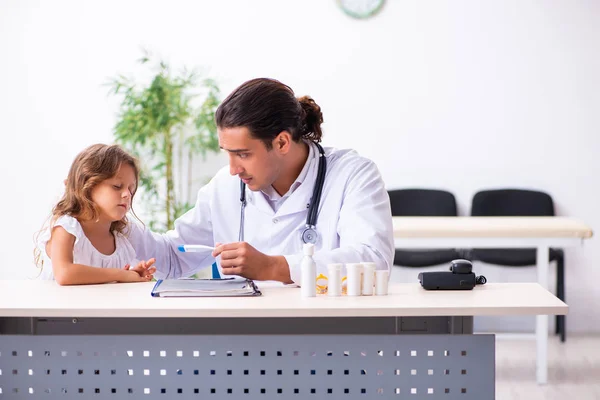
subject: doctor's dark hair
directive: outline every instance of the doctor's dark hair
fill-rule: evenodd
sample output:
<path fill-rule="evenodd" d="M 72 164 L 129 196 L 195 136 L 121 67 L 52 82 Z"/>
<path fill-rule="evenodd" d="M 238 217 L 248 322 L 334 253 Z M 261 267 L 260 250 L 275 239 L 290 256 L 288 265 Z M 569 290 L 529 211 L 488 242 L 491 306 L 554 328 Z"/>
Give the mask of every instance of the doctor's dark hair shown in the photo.
<path fill-rule="evenodd" d="M 285 131 L 290 133 L 294 141 L 298 142 L 303 139 L 320 143 L 322 136 L 321 125 L 324 121 L 321 109 L 311 97 L 307 96 L 296 98 L 292 88 L 274 79 L 258 78 L 247 81 L 233 91 L 219 106 L 215 115 L 216 125 L 221 128 L 247 127 L 254 138 L 262 140 L 268 149 L 272 149 L 272 142 L 280 132 Z"/>

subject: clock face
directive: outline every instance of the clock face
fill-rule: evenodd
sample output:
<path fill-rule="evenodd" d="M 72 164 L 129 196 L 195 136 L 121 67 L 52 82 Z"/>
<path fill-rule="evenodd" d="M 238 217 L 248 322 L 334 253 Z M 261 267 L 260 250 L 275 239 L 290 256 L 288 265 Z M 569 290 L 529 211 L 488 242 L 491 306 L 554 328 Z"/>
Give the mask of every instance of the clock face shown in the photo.
<path fill-rule="evenodd" d="M 370 17 L 378 12 L 384 4 L 384 0 L 337 0 L 339 5 L 345 13 L 352 17 L 361 19 Z"/>

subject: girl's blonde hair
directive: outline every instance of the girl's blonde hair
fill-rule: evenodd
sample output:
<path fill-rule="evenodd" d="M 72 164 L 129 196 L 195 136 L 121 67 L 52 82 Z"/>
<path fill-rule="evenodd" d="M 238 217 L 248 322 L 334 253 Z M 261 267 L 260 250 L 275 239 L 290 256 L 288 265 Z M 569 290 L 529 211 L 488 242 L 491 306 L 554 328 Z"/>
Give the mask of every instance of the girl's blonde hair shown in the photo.
<path fill-rule="evenodd" d="M 68 215 L 83 221 L 98 220 L 99 212 L 91 197 L 92 190 L 100 183 L 115 176 L 123 164 L 129 165 L 133 168 L 135 176 L 135 186 L 131 194 L 131 210 L 134 216 L 133 207 L 133 200 L 139 180 L 139 169 L 137 159 L 131 155 L 118 145 L 94 144 L 78 154 L 72 164 L 65 182 L 65 192 L 57 204 L 53 207 L 50 219 L 50 227 L 61 216 Z M 111 224 L 110 230 L 120 233 L 124 233 L 128 223 L 127 217 L 125 215 L 121 220 L 115 221 Z M 36 244 L 34 255 L 35 263 L 38 267 L 42 267 L 41 253 Z"/>

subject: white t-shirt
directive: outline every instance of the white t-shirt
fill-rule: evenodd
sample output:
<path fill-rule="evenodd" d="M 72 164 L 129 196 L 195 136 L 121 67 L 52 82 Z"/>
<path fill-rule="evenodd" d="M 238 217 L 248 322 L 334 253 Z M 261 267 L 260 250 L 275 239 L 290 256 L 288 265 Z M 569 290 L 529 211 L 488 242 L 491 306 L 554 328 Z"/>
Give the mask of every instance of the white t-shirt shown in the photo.
<path fill-rule="evenodd" d="M 41 233 L 37 241 L 37 245 L 42 254 L 43 266 L 39 279 L 54 280 L 54 276 L 52 266 L 52 262 L 46 252 L 46 244 L 50 240 L 52 229 L 57 226 L 61 226 L 69 233 L 75 237 L 75 242 L 73 250 L 73 263 L 102 268 L 122 268 L 129 263 L 133 268 L 138 262 L 135 251 L 127 238 L 123 234 L 114 232 L 116 248 L 112 254 L 106 255 L 100 252 L 96 249 L 85 235 L 81 225 L 77 219 L 66 215 L 58 218 L 52 226 Z"/>

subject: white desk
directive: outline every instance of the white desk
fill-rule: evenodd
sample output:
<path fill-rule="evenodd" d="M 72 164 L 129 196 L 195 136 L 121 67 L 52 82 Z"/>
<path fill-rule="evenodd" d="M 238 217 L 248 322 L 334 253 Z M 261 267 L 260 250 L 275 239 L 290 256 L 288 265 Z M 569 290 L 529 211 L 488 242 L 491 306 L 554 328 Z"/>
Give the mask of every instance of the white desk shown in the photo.
<path fill-rule="evenodd" d="M 269 284 L 260 286 L 264 296 L 253 298 L 154 298 L 150 297 L 151 283 L 98 285 L 63 287 L 49 281 L 0 281 L 0 388 L 5 399 L 22 398 L 30 390 L 47 398 L 79 398 L 90 393 L 97 399 L 114 398 L 122 393 L 148 394 L 142 398 L 186 398 L 191 393 L 217 399 L 242 398 L 246 399 L 307 398 L 306 394 L 316 394 L 316 398 L 362 399 L 366 396 L 398 394 L 417 399 L 454 398 L 456 392 L 463 399 L 494 399 L 494 335 L 472 335 L 472 315 L 565 315 L 569 307 L 536 283 L 487 284 L 468 292 L 425 291 L 417 284 L 391 284 L 389 296 L 300 298 L 300 289 Z"/>
<path fill-rule="evenodd" d="M 385 296 L 336 297 L 320 296 L 313 298 L 301 298 L 299 289 L 275 284 L 262 285 L 257 283 L 264 295 L 254 298 L 154 298 L 149 296 L 153 283 L 110 284 L 100 285 L 60 286 L 52 281 L 0 281 L 0 317 L 48 317 L 175 318 L 273 318 L 296 317 L 316 318 L 323 317 L 387 317 L 509 315 L 535 315 L 539 314 L 566 315 L 568 307 L 548 291 L 533 283 L 487 284 L 470 291 L 425 291 L 417 284 L 391 284 L 389 295 Z"/>
<path fill-rule="evenodd" d="M 416 249 L 445 248 L 536 248 L 538 282 L 543 288 L 548 289 L 549 247 L 570 247 L 582 245 L 583 241 L 592 236 L 592 230 L 585 224 L 575 219 L 562 217 L 393 217 L 395 248 Z M 547 383 L 548 315 L 538 315 L 536 319 L 537 367 L 536 375 L 538 383 Z"/>

